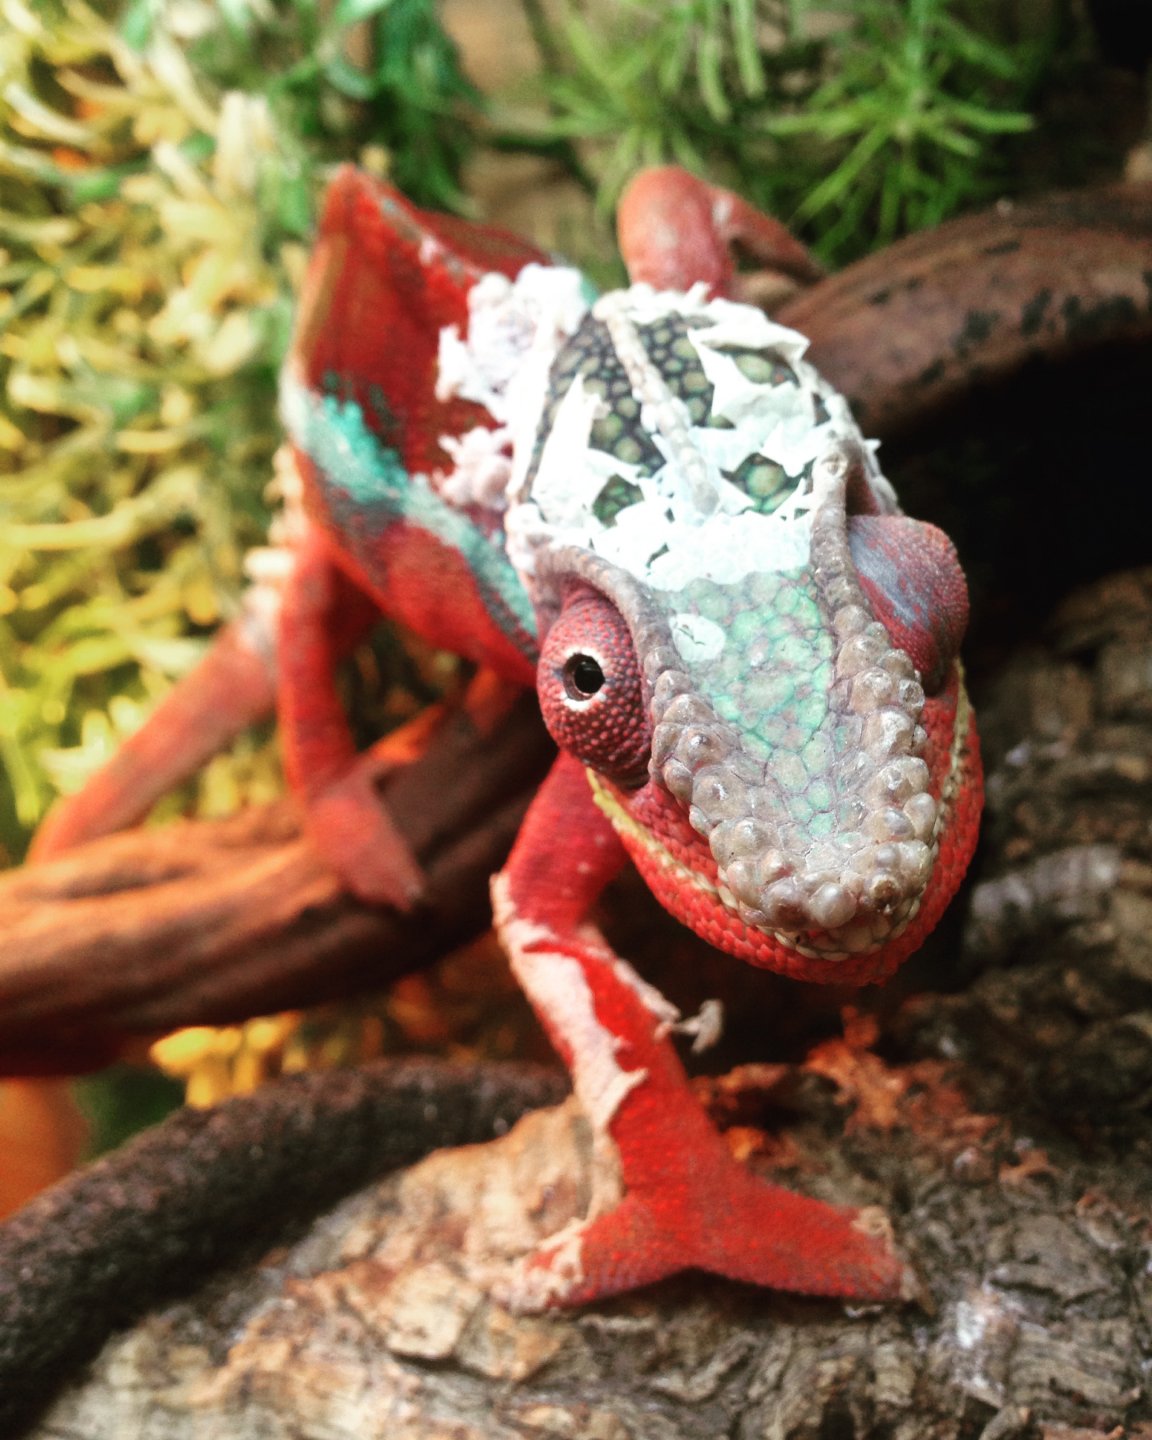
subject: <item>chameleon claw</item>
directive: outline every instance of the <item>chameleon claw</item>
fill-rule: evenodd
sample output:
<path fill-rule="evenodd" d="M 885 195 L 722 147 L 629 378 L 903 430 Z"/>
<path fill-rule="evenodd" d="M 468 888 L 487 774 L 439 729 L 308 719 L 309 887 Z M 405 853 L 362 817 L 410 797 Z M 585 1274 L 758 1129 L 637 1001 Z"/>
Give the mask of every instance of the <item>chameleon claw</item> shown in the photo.
<path fill-rule="evenodd" d="M 373 786 L 371 774 L 359 766 L 307 802 L 305 822 L 307 833 L 346 889 L 364 903 L 388 906 L 406 913 L 417 905 L 426 891 L 426 877 L 403 835 L 396 827 Z"/>
<path fill-rule="evenodd" d="M 510 1268 L 493 1287 L 494 1298 L 516 1314 L 536 1314 L 551 1309 L 583 1304 L 663 1279 L 686 1266 L 685 1260 L 674 1253 L 670 1234 L 662 1239 L 651 1223 L 651 1211 L 629 1198 L 608 1214 L 590 1220 L 572 1222 Z"/>

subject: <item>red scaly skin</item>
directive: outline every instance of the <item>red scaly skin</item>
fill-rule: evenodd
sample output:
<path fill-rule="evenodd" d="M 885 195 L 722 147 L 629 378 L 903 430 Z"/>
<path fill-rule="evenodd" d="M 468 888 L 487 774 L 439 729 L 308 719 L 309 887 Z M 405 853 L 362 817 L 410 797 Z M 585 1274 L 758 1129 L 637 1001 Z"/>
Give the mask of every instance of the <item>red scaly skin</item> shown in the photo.
<path fill-rule="evenodd" d="M 877 947 L 836 958 L 812 949 L 820 935 L 767 933 L 750 927 L 718 896 L 712 852 L 680 804 L 647 769 L 652 728 L 642 662 L 617 607 L 590 585 L 574 581 L 546 623 L 536 681 L 546 719 L 563 752 L 530 811 L 505 870 L 493 883 L 497 925 L 521 982 L 565 1062 L 599 1141 L 595 1217 L 544 1243 L 503 1289 L 507 1300 L 523 1309 L 583 1303 L 692 1267 L 775 1288 L 865 1300 L 894 1299 L 909 1291 L 910 1278 L 876 1217 L 828 1206 L 754 1179 L 738 1165 L 696 1101 L 669 1037 L 678 1017 L 607 946 L 586 919 L 605 886 L 631 856 L 661 903 L 705 938 L 740 958 L 800 979 L 867 982 L 887 977 L 931 930 L 960 882 L 975 842 L 981 794 L 978 747 L 956 659 L 965 603 L 956 565 L 933 561 L 938 542 L 925 528 L 890 515 L 855 517 L 860 583 L 873 616 L 919 668 L 928 693 L 922 716 L 931 795 L 940 807 L 935 863 L 914 915 Z M 362 895 L 408 904 L 420 880 L 402 842 L 369 793 L 347 791 L 351 743 L 331 682 L 332 665 L 380 610 L 437 643 L 530 684 L 533 636 L 518 647 L 492 616 L 478 582 L 458 552 L 406 519 L 367 533 L 362 518 L 337 515 L 308 455 L 297 457 L 312 522 L 284 596 L 280 704 L 288 772 L 311 810 L 314 831 L 352 888 Z M 439 332 L 466 322 L 468 290 L 486 270 L 513 276 L 538 253 L 511 237 L 421 213 L 379 183 L 345 169 L 331 186 L 288 369 L 316 393 L 334 376 L 409 472 L 429 473 L 446 464 L 442 439 L 486 422 L 480 406 L 435 395 Z M 678 291 L 700 282 L 720 296 L 736 288 L 733 245 L 786 275 L 813 279 L 819 268 L 782 228 L 738 198 L 672 168 L 639 175 L 620 205 L 621 245 L 633 279 Z M 194 706 L 180 702 L 186 732 Z"/>
<path fill-rule="evenodd" d="M 981 800 L 980 752 L 957 661 L 950 659 L 944 683 L 926 700 L 922 717 L 931 793 L 942 809 L 940 851 L 917 913 L 902 931 L 873 951 L 836 959 L 805 952 L 810 936 L 772 936 L 746 925 L 716 894 L 717 868 L 707 842 L 690 824 L 684 810 L 655 779 L 636 784 L 637 759 L 649 738 L 637 733 L 646 713 L 635 666 L 621 660 L 623 621 L 608 600 L 577 587 L 543 644 L 538 683 L 546 721 L 561 744 L 580 753 L 563 757 L 534 804 L 496 892 L 497 920 L 515 971 L 574 1076 L 576 1093 L 615 1148 L 624 1194 L 618 1204 L 540 1247 L 503 1291 L 521 1309 L 583 1303 L 692 1267 L 770 1287 L 866 1300 L 896 1300 L 914 1286 L 877 1217 L 828 1206 L 750 1177 L 735 1161 L 701 1110 L 666 1037 L 669 1017 L 651 1008 L 601 938 L 584 923 L 588 910 L 627 852 L 662 905 L 709 942 L 756 965 L 807 981 L 862 983 L 886 979 L 934 927 L 962 879 L 975 844 Z M 583 705 L 584 727 L 567 702 L 576 678 L 572 656 L 599 658 L 608 679 Z M 620 1072 L 605 1080 L 589 1036 L 611 1037 L 611 1060 Z M 562 988 L 572 997 L 568 1006 L 556 1001 Z"/>
<path fill-rule="evenodd" d="M 779 221 L 759 211 L 730 191 L 710 186 L 676 166 L 648 168 L 635 176 L 621 197 L 617 218 L 619 248 L 633 283 L 644 282 L 659 290 L 687 291 L 693 284 L 704 283 L 712 294 L 732 296 L 736 278 L 733 246 L 770 270 L 804 283 L 815 281 L 825 273 L 817 260 Z"/>
<path fill-rule="evenodd" d="M 574 1078 L 577 1096 L 614 1145 L 625 1197 L 615 1207 L 541 1245 L 503 1289 L 503 1298 L 522 1310 L 585 1303 L 693 1268 L 779 1289 L 873 1300 L 896 1299 L 910 1283 L 876 1216 L 832 1207 L 753 1178 L 738 1164 L 702 1109 L 666 1036 L 667 1020 L 652 1011 L 618 959 L 584 921 L 591 902 L 624 863 L 625 853 L 614 830 L 594 805 L 583 766 L 567 755 L 560 759 L 530 810 L 504 874 L 495 886 L 497 921 L 516 973 Z M 611 1055 L 590 1058 L 590 1026 L 609 1040 Z M 605 1078 L 601 1066 L 614 1063 L 619 1073 Z"/>
<path fill-rule="evenodd" d="M 692 1267 L 774 1288 L 868 1300 L 892 1300 L 915 1287 L 877 1218 L 823 1204 L 751 1178 L 735 1161 L 697 1103 L 667 1039 L 670 1019 L 587 923 L 588 911 L 627 853 L 664 906 L 708 941 L 743 959 L 799 979 L 862 983 L 887 978 L 933 928 L 960 883 L 974 848 L 982 794 L 978 743 L 955 654 L 968 609 L 956 564 L 932 564 L 937 541 L 930 528 L 887 516 L 881 523 L 863 522 L 866 596 L 893 640 L 933 675 L 922 715 L 931 794 L 941 807 L 938 856 L 914 917 L 877 949 L 836 959 L 808 952 L 811 936 L 770 935 L 747 926 L 716 894 L 717 867 L 708 844 L 658 779 L 644 775 L 646 708 L 635 661 L 628 658 L 624 622 L 606 597 L 570 590 L 543 645 L 537 684 L 545 719 L 565 754 L 536 800 L 494 894 L 497 924 L 518 977 L 574 1077 L 576 1092 L 597 1131 L 612 1142 L 622 1194 L 613 1206 L 601 1195 L 592 1218 L 541 1245 L 503 1291 L 522 1310 L 583 1303 Z M 774 242 L 771 221 L 759 228 L 742 203 L 676 170 L 639 176 L 621 205 L 621 242 L 633 280 L 682 289 L 699 279 L 723 295 L 734 282 L 729 242 L 756 237 L 765 255 Z M 905 534 L 911 541 L 913 577 L 883 572 Z M 605 681 L 580 674 L 589 657 L 601 663 Z"/>
<path fill-rule="evenodd" d="M 369 901 L 407 907 L 420 891 L 420 875 L 406 844 L 382 812 L 376 796 L 348 774 L 354 745 L 333 684 L 333 669 L 381 614 L 390 616 L 441 648 L 454 651 L 525 685 L 532 684 L 533 666 L 493 620 L 473 575 L 458 553 L 415 525 L 399 522 L 366 537 L 366 553 L 353 555 L 336 530 L 307 455 L 295 455 L 314 525 L 285 580 L 278 636 L 246 618 L 221 633 L 209 654 L 79 794 L 60 801 L 36 837 L 31 856 L 39 861 L 143 819 L 153 803 L 279 705 L 286 773 L 308 812 L 308 829 L 352 892 Z M 315 385 L 330 371 L 347 383 L 370 417 L 378 418 L 373 396 L 385 396 L 391 415 L 385 442 L 398 446 L 406 469 L 425 473 L 447 464 L 440 437 L 459 434 L 489 418 L 478 404 L 434 398 L 439 328 L 466 321 L 468 287 L 489 270 L 513 276 L 528 262 L 547 263 L 544 253 L 506 232 L 420 211 L 387 186 L 348 165 L 337 172 L 327 192 L 315 248 L 300 297 L 291 364 Z"/>
<path fill-rule="evenodd" d="M 531 683 L 531 667 L 493 621 L 462 555 L 417 526 L 395 520 L 371 534 L 357 534 L 354 553 L 309 457 L 298 450 L 296 460 L 313 529 L 286 587 L 280 630 L 281 671 L 278 710 L 286 774 L 305 804 L 309 831 L 349 889 L 363 900 L 406 908 L 418 900 L 423 882 L 417 863 L 373 791 L 353 770 L 354 745 L 334 683 L 334 658 L 328 638 L 345 610 L 389 615 L 435 645 L 487 665 L 509 678 Z M 412 475 L 451 467 L 441 437 L 457 437 L 488 418 L 480 405 L 457 399 L 440 402 L 435 395 L 439 334 L 446 325 L 467 326 L 467 291 L 488 270 L 514 275 L 529 261 L 544 261 L 540 252 L 516 238 L 422 212 L 351 167 L 343 168 L 330 186 L 300 305 L 289 370 L 318 391 L 330 374 L 338 376 Z"/>
<path fill-rule="evenodd" d="M 804 953 L 802 936 L 791 944 L 746 925 L 716 898 L 717 866 L 706 841 L 690 825 L 684 811 L 659 784 L 652 782 L 630 792 L 603 780 L 593 782 L 603 809 L 629 815 L 633 824 L 621 827 L 622 842 L 653 893 L 669 911 L 709 943 L 756 966 L 806 981 L 856 984 L 879 983 L 890 977 L 935 928 L 964 876 L 976 842 L 983 795 L 978 738 L 958 667 L 954 662 L 950 680 L 939 694 L 927 698 L 922 722 L 928 734 L 924 757 L 931 773 L 931 794 L 945 806 L 939 855 L 915 918 L 901 933 L 876 950 L 836 960 Z"/>

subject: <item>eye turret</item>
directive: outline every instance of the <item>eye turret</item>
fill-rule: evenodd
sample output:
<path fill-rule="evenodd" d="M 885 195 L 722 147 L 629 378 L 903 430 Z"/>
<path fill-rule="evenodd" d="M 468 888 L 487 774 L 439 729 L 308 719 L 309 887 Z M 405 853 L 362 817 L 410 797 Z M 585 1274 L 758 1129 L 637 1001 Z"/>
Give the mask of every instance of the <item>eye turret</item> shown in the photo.
<path fill-rule="evenodd" d="M 617 608 L 600 593 L 585 586 L 573 586 L 567 593 L 559 616 L 545 638 L 537 673 L 537 687 L 544 721 L 559 747 L 620 785 L 633 789 L 647 782 L 652 729 L 643 698 L 640 672 L 629 628 Z"/>

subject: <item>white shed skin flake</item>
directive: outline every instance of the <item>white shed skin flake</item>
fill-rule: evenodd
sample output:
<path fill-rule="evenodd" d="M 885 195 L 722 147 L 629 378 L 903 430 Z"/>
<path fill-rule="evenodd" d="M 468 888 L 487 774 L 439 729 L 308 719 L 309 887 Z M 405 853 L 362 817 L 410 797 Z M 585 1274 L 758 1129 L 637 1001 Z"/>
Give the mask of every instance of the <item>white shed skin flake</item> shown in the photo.
<path fill-rule="evenodd" d="M 575 1094 L 593 1130 L 592 1196 L 589 1219 L 614 1207 L 621 1195 L 618 1154 L 607 1128 L 627 1095 L 647 1078 L 647 1069 L 624 1070 L 616 1055 L 623 1042 L 599 1022 L 583 967 L 575 957 L 544 947 L 558 939 L 550 930 L 520 918 L 509 895 L 506 876 L 498 875 L 492 885 L 494 919 L 515 976 L 546 1024 L 568 1049 Z M 515 1306 L 538 1309 L 567 1294 L 583 1278 L 582 1237 L 586 1221 L 576 1221 L 547 1240 L 534 1258 L 552 1257 L 548 1266 L 521 1265 L 507 1282 L 497 1287 L 498 1296 Z M 579 938 L 588 949 L 602 948 L 604 964 L 635 989 L 654 1017 L 666 1026 L 679 1021 L 679 1012 L 586 928 Z"/>
<path fill-rule="evenodd" d="M 588 548 L 659 591 L 675 591 L 698 579 L 735 584 L 753 573 L 793 570 L 809 563 L 812 516 L 822 500 L 830 477 L 821 474 L 821 460 L 848 441 L 863 442 L 842 398 L 802 359 L 808 341 L 751 307 L 706 298 L 702 286 L 685 296 L 658 293 L 643 284 L 599 299 L 591 316 L 606 327 L 616 361 L 623 367 L 657 466 L 639 467 L 593 444 L 593 426 L 603 414 L 603 403 L 578 372 L 554 397 L 550 429 L 536 452 L 539 426 L 549 392 L 539 380 L 566 337 L 555 326 L 534 359 L 536 394 L 520 393 L 526 419 L 517 426 L 507 522 L 510 558 L 531 590 L 535 552 L 542 543 Z M 708 423 L 694 424 L 684 400 L 672 393 L 648 351 L 640 328 L 671 316 L 690 324 L 686 335 L 713 390 Z M 778 468 L 787 481 L 772 509 L 764 507 L 728 478 L 755 456 Z M 596 513 L 597 496 L 616 479 L 636 497 L 603 520 Z M 780 373 L 768 379 L 750 377 L 738 362 L 739 354 L 754 351 L 777 364 Z M 534 460 L 535 468 L 527 494 L 524 483 Z"/>
<path fill-rule="evenodd" d="M 821 457 L 847 439 L 862 440 L 844 400 L 803 359 L 808 340 L 749 306 L 709 298 L 700 284 L 683 296 L 640 285 L 596 299 L 591 312 L 607 324 L 663 466 L 652 476 L 590 444 L 592 427 L 604 405 L 577 374 L 562 394 L 527 494 L 526 481 L 558 351 L 590 312 L 587 283 L 574 268 L 528 265 L 513 282 L 500 274 L 488 274 L 470 291 L 468 335 L 451 326 L 441 333 L 437 397 L 458 396 L 484 404 L 498 423 L 493 431 L 469 433 L 450 447 L 457 469 L 436 481 L 441 493 L 498 511 L 505 507 L 506 552 L 531 594 L 537 551 L 544 545 L 578 545 L 599 554 L 660 591 L 675 591 L 698 579 L 735 584 L 755 572 L 795 570 L 809 561 L 812 514 L 822 497 L 820 485 L 803 479 L 771 513 L 757 513 L 749 496 L 727 479 L 748 456 L 763 455 L 793 477 L 817 472 Z M 722 424 L 692 425 L 683 403 L 670 392 L 646 352 L 638 328 L 671 315 L 686 317 L 695 324 L 688 337 L 713 388 L 712 413 Z M 764 351 L 791 370 L 796 383 L 768 383 L 746 377 L 727 349 Z M 640 497 L 603 524 L 592 509 L 604 485 L 615 477 L 635 487 Z M 871 479 L 885 502 L 892 496 L 873 465 Z"/>
<path fill-rule="evenodd" d="M 509 428 L 475 427 L 457 438 L 447 435 L 441 437 L 440 443 L 454 462 L 454 470 L 433 478 L 437 491 L 448 503 L 459 506 L 477 506 L 498 512 L 505 508 L 512 469 L 512 435 Z"/>
<path fill-rule="evenodd" d="M 440 334 L 437 398 L 443 400 L 456 396 L 481 403 L 499 421 L 507 423 L 523 412 L 524 395 L 518 388 L 526 370 L 542 375 L 546 383 L 548 368 L 560 344 L 578 327 L 588 308 L 587 283 L 579 271 L 569 267 L 528 264 L 513 281 L 498 273 L 487 274 L 470 290 L 468 335 L 462 338 L 457 326 L 446 327 Z"/>
<path fill-rule="evenodd" d="M 596 1131 L 605 1132 L 623 1099 L 648 1076 L 646 1069 L 623 1070 L 616 1056 L 622 1042 L 601 1024 L 595 1012 L 593 996 L 580 961 L 559 951 L 540 948 L 542 943 L 558 941 L 551 931 L 521 919 L 509 897 L 505 876 L 496 876 L 492 885 L 493 907 L 497 930 L 507 951 L 516 978 L 556 1035 L 569 1047 L 575 1095 Z M 605 946 L 603 963 L 612 967 L 618 960 Z"/>
<path fill-rule="evenodd" d="M 678 613 L 670 616 L 670 630 L 674 644 L 686 662 L 712 660 L 723 652 L 726 640 L 725 632 L 720 625 L 706 617 L 690 613 Z"/>

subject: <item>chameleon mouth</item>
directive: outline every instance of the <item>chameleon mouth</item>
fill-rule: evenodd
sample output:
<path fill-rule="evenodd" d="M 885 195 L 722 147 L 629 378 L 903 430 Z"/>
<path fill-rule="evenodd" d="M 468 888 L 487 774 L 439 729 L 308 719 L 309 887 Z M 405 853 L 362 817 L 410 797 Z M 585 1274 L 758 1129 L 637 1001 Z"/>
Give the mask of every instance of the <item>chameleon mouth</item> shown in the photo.
<path fill-rule="evenodd" d="M 814 929 L 810 923 L 773 927 L 733 895 L 722 872 L 706 850 L 702 856 L 697 844 L 685 843 L 685 835 L 664 835 L 652 812 L 637 817 L 628 795 L 590 769 L 587 773 L 595 802 L 614 827 L 655 894 L 678 917 L 712 943 L 730 949 L 722 934 L 731 928 L 715 924 L 716 911 L 738 917 L 750 932 L 780 947 L 774 957 L 756 942 L 741 952 L 754 963 L 780 970 L 779 955 L 804 957 L 830 963 L 856 961 L 899 939 L 915 922 L 928 897 L 917 893 L 898 915 L 878 917 L 871 923 L 864 917 L 838 930 Z M 957 804 L 971 738 L 971 714 L 962 682 L 957 684 L 955 725 L 938 801 L 940 821 L 930 847 L 934 864 L 943 831 Z M 692 894 L 702 898 L 703 908 L 691 901 Z"/>

